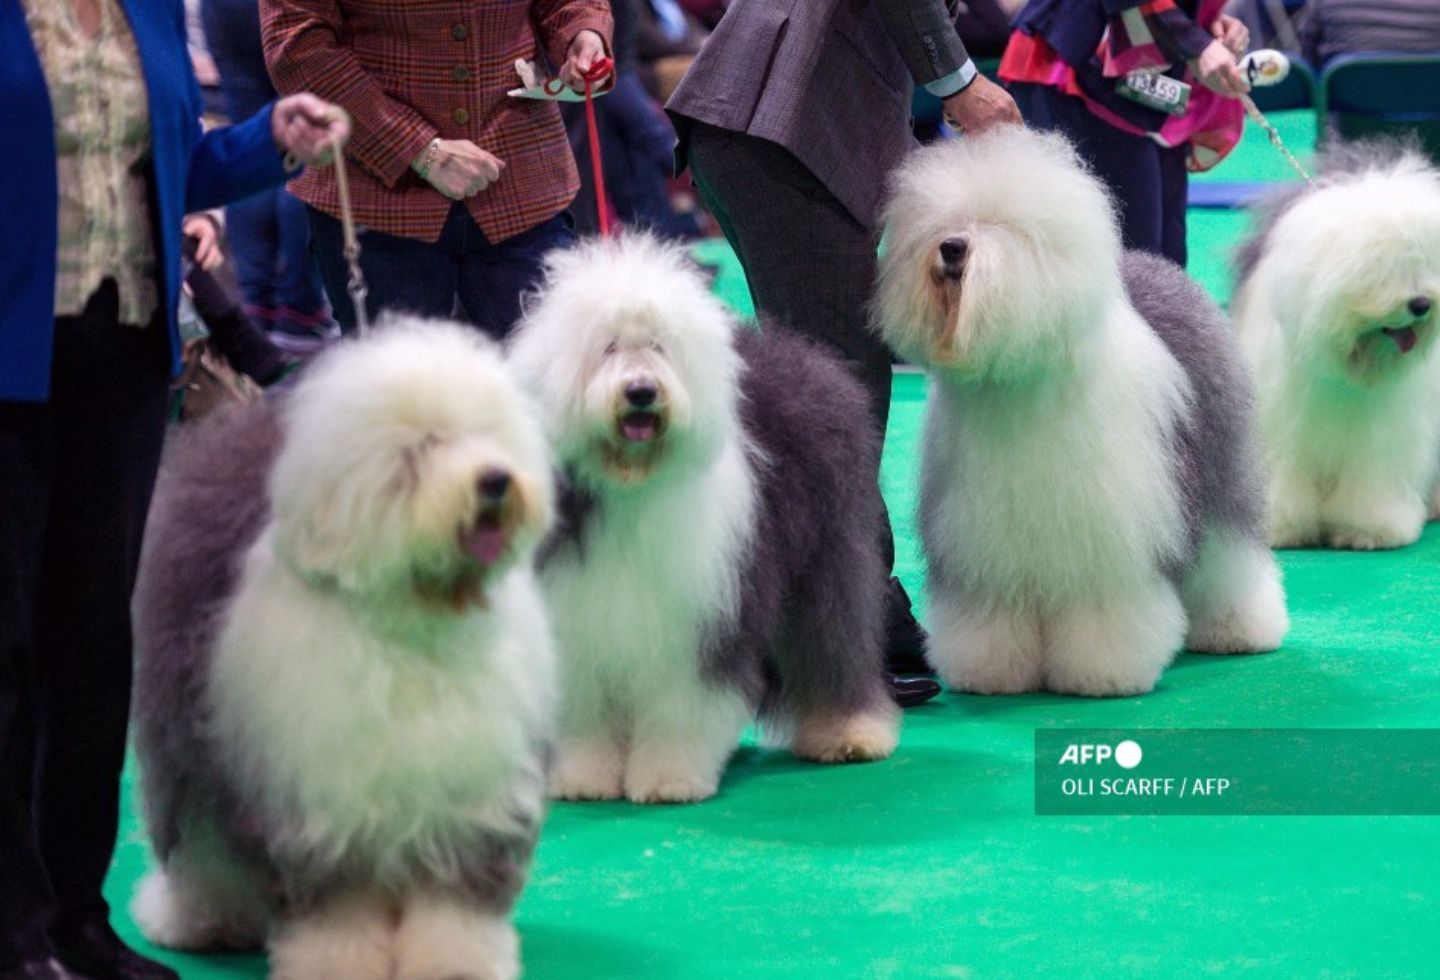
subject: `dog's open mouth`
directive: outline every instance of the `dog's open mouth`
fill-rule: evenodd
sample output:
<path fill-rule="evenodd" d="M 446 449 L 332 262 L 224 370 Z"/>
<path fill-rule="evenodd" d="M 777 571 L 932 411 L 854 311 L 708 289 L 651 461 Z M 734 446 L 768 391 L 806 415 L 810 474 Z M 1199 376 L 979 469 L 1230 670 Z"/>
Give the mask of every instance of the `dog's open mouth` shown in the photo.
<path fill-rule="evenodd" d="M 619 434 L 628 444 L 643 445 L 655 442 L 662 433 L 664 425 L 662 416 L 658 413 L 646 410 L 640 410 L 627 413 L 621 417 L 618 423 Z"/>
<path fill-rule="evenodd" d="M 1414 349 L 1418 341 L 1416 329 L 1412 326 L 1400 328 L 1382 328 L 1381 332 L 1393 342 L 1402 355 L 1407 354 Z"/>
<path fill-rule="evenodd" d="M 475 523 L 459 532 L 459 543 L 462 551 L 481 565 L 488 568 L 499 562 L 504 555 L 508 544 L 508 537 L 501 506 L 492 506 L 482 510 Z"/>

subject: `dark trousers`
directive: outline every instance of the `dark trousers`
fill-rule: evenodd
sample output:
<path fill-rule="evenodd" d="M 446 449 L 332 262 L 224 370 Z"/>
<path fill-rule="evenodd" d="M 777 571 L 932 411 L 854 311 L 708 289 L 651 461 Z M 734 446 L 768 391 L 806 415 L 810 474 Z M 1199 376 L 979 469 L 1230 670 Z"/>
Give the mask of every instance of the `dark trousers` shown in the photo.
<path fill-rule="evenodd" d="M 702 201 L 716 219 L 741 262 L 756 309 L 780 325 L 799 332 L 828 347 L 845 360 L 870 395 L 870 412 L 882 437 L 889 417 L 892 379 L 892 353 L 867 326 L 867 308 L 877 269 L 877 233 L 852 215 L 809 169 L 779 144 L 701 124 L 690 125 L 686 147 L 691 174 Z M 882 538 L 887 568 L 893 563 L 894 547 L 888 521 Z"/>
<path fill-rule="evenodd" d="M 118 325 L 114 281 L 107 281 L 80 317 L 57 320 L 51 398 L 42 403 L 0 401 L 0 964 L 45 953 L 47 931 L 57 921 L 109 914 L 100 892 L 115 844 L 130 694 L 132 645 L 129 607 L 145 519 L 163 440 L 167 396 L 168 348 L 163 326 L 157 322 L 141 330 Z"/>
<path fill-rule="evenodd" d="M 1075 144 L 1080 154 L 1109 188 L 1119 206 L 1124 246 L 1160 254 L 1184 267 L 1187 259 L 1186 233 L 1187 175 L 1184 147 L 1164 148 L 1149 138 L 1123 132 L 1092 114 L 1081 99 L 1061 93 L 1049 86 L 1015 83 L 1009 87 L 1028 125 L 1035 128 L 1060 131 Z"/>
<path fill-rule="evenodd" d="M 451 209 L 438 241 L 433 243 L 367 230 L 360 232 L 361 264 L 369 289 L 368 306 L 372 319 L 384 310 L 441 318 L 456 316 L 457 308 L 464 318 L 497 340 L 503 339 L 521 314 L 521 296 L 539 283 L 545 254 L 553 249 L 567 247 L 575 242 L 573 221 L 566 211 L 520 234 L 495 244 L 488 241 L 464 206 L 457 202 Z M 343 237 L 341 221 L 310 207 L 311 247 L 338 323 L 348 332 L 355 328 L 354 310 L 345 286 L 349 277 L 343 255 Z"/>
<path fill-rule="evenodd" d="M 307 246 L 309 233 L 305 205 L 280 186 L 226 207 L 228 239 L 248 313 L 263 320 L 305 328 L 327 319 L 324 294 Z M 220 87 L 229 117 L 235 121 L 244 121 L 277 97 L 263 58 L 257 0 L 204 0 L 202 11 L 207 43 L 220 75 Z"/>

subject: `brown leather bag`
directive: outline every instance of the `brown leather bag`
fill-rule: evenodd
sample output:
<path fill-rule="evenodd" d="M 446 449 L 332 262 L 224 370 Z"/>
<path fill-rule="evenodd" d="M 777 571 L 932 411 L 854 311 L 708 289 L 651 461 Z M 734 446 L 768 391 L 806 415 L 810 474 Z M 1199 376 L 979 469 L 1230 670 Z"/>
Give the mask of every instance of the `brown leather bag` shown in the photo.
<path fill-rule="evenodd" d="M 201 418 L 222 406 L 231 403 L 244 404 L 262 398 L 262 389 L 248 377 L 235 370 L 213 346 L 208 338 L 200 337 L 186 342 L 183 348 L 181 373 L 176 383 L 178 393 L 176 416 L 181 422 Z"/>

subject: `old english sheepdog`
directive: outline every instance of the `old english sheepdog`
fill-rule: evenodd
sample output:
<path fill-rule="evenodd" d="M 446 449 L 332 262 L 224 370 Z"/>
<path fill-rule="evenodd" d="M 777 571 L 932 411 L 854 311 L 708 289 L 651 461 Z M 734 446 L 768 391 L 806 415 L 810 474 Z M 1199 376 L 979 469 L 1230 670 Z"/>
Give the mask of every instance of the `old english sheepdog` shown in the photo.
<path fill-rule="evenodd" d="M 1360 549 L 1394 548 L 1416 541 L 1427 518 L 1440 518 L 1440 360 L 1436 354 L 1436 303 L 1440 301 L 1440 173 L 1416 152 L 1395 144 L 1371 143 L 1337 148 L 1323 159 L 1319 186 L 1289 193 L 1263 210 L 1255 232 L 1238 254 L 1239 283 L 1233 308 L 1241 344 L 1256 373 L 1262 437 L 1270 474 L 1269 513 L 1273 544 L 1283 547 L 1320 545 Z"/>
<path fill-rule="evenodd" d="M 524 878 L 546 805 L 544 767 L 553 725 L 553 647 L 531 561 L 553 513 L 552 466 L 539 415 L 489 343 L 453 324 L 391 321 L 369 339 L 342 345 L 313 364 L 280 409 L 259 405 L 205 423 L 171 453 L 155 499 L 136 602 L 138 639 L 136 745 L 142 769 L 144 812 L 159 865 L 141 884 L 132 909 L 145 936 L 161 946 L 196 950 L 269 944 L 275 980 L 501 980 L 518 974 L 518 939 L 507 915 Z"/>
<path fill-rule="evenodd" d="M 1265 542 L 1259 461 L 1252 445 L 1253 392 L 1222 313 L 1180 269 L 1156 257 L 1122 251 L 1112 201 L 1062 137 L 1008 128 L 917 151 L 896 173 L 885 215 L 887 242 L 875 304 L 875 323 L 898 353 L 927 367 L 932 382 L 923 460 L 920 524 L 928 566 L 932 663 L 951 687 L 980 694 L 1049 690 L 1096 697 L 1149 692 L 1180 647 L 1221 654 L 1277 649 L 1289 625 L 1279 573 Z"/>
<path fill-rule="evenodd" d="M 802 758 L 829 763 L 885 758 L 896 745 L 898 718 L 881 675 L 885 575 L 877 542 L 881 505 L 872 462 L 877 449 L 862 390 L 837 360 L 791 335 L 740 330 L 681 251 L 642 235 L 591 244 L 552 257 L 544 284 L 512 342 L 511 358 L 542 404 L 569 486 L 560 494 L 560 531 L 541 560 L 541 581 L 550 606 L 560 664 L 559 734 L 550 792 L 559 798 L 678 802 L 710 798 L 743 729 L 757 716 Z"/>

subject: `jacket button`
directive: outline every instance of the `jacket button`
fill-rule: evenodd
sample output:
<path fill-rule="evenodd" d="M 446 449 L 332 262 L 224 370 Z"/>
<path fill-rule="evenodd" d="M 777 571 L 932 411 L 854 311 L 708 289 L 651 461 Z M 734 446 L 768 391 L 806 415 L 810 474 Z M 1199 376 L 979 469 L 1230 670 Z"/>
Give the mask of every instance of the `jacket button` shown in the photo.
<path fill-rule="evenodd" d="M 451 115 L 452 121 L 460 126 L 468 123 L 470 116 L 469 112 L 464 107 L 454 109 Z"/>
<path fill-rule="evenodd" d="M 462 23 L 458 23 L 453 26 L 451 30 L 451 38 L 457 41 L 463 41 L 468 37 L 469 33 L 468 26 Z"/>
<path fill-rule="evenodd" d="M 465 82 L 470 76 L 470 71 L 465 65 L 457 65 L 452 70 L 452 77 L 455 82 Z"/>

